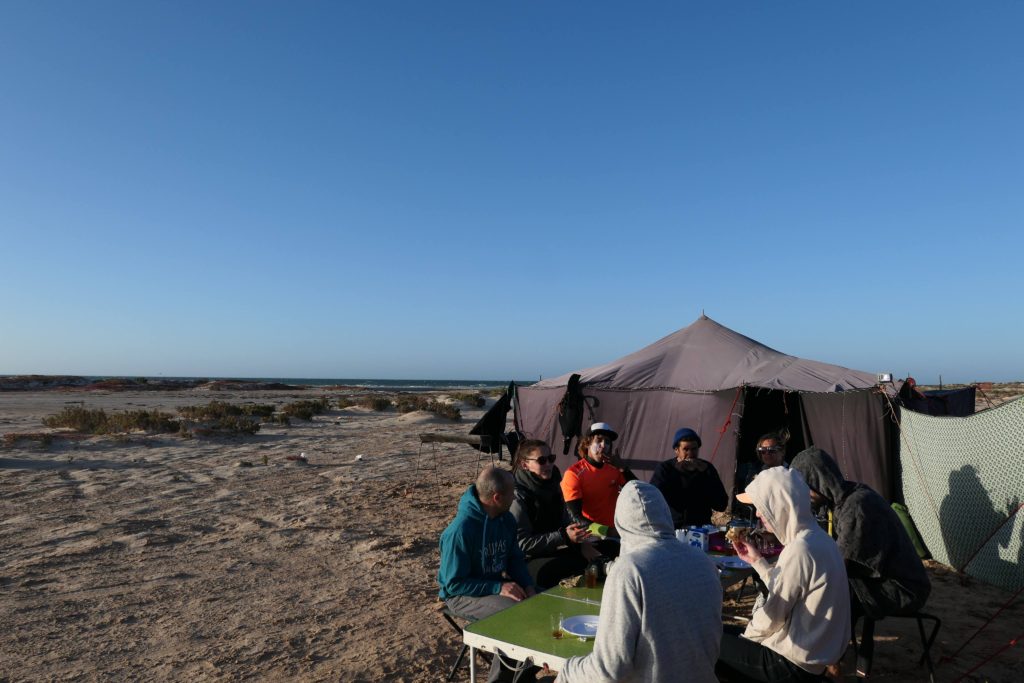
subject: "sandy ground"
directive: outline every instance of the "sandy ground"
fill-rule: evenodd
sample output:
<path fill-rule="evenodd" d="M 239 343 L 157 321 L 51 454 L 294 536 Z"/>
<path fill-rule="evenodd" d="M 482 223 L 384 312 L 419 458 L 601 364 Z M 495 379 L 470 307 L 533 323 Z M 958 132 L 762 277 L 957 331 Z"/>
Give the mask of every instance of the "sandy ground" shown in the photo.
<path fill-rule="evenodd" d="M 255 436 L 183 439 L 175 435 L 59 439 L 47 447 L 25 441 L 0 452 L 0 680 L 241 680 L 440 681 L 458 650 L 459 638 L 441 618 L 436 597 L 437 539 L 484 458 L 466 445 L 419 446 L 420 432 L 465 432 L 482 412 L 464 408 L 461 424 L 423 414 L 342 409 L 285 427 L 265 425 Z M 939 681 L 953 681 L 1024 631 L 1024 600 L 1019 599 L 954 658 L 946 662 L 1012 595 L 977 582 L 966 583 L 938 565 L 930 567 L 935 589 L 927 609 L 944 620 L 933 654 Z M 282 404 L 323 392 L 16 392 L 0 393 L 0 433 L 46 431 L 40 420 L 73 402 L 109 410 L 152 408 L 165 410 L 217 400 Z M 874 680 L 927 681 L 914 621 L 888 620 L 877 625 Z M 1024 646 L 1010 648 L 965 681 L 1022 681 Z M 728 614 L 749 614 L 750 598 L 725 602 Z M 853 681 L 851 656 L 844 661 L 845 678 Z M 305 452 L 308 465 L 285 459 Z"/>

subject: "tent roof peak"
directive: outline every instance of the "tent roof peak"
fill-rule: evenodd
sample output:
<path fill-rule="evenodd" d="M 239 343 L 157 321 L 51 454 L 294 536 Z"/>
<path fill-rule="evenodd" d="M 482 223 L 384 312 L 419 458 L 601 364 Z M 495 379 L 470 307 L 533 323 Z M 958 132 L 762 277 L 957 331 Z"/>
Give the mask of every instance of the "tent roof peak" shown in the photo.
<path fill-rule="evenodd" d="M 868 388 L 875 385 L 874 375 L 838 366 L 800 358 L 783 353 L 718 323 L 703 313 L 694 322 L 640 349 L 608 363 L 578 371 L 583 383 L 619 389 L 667 388 L 688 391 L 717 391 L 746 385 L 795 391 L 826 392 Z M 538 386 L 565 386 L 570 374 L 541 382 Z"/>

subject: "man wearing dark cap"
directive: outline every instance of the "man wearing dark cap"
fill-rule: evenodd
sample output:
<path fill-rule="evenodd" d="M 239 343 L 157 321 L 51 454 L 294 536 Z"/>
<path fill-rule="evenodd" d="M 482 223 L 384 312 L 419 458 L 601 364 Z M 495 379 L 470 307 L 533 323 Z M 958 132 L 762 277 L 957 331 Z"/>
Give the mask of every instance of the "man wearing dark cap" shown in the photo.
<path fill-rule="evenodd" d="M 694 430 L 684 427 L 676 431 L 672 441 L 675 457 L 660 463 L 652 476 L 651 484 L 659 489 L 669 505 L 676 530 L 687 526 L 711 524 L 711 510 L 724 511 L 728 504 L 728 496 L 714 466 L 709 462 L 698 457 L 702 440 Z"/>

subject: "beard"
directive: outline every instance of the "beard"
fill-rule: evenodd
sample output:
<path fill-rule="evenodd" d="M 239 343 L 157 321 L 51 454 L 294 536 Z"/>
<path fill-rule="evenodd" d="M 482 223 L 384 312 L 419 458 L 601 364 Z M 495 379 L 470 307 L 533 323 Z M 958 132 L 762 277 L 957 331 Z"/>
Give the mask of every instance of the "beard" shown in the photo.
<path fill-rule="evenodd" d="M 677 460 L 676 465 L 677 469 L 682 472 L 700 472 L 706 470 L 708 463 L 705 461 L 697 459 L 686 459 L 681 461 Z"/>

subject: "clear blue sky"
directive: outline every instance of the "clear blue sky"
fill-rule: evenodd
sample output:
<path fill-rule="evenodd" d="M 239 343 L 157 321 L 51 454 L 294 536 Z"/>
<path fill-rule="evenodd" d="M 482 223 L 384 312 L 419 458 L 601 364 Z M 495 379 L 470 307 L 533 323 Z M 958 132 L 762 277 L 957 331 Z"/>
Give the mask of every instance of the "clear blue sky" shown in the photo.
<path fill-rule="evenodd" d="M 712 318 L 781 351 L 872 372 L 888 370 L 924 381 L 1023 380 L 1021 293 L 1024 289 L 1024 2 L 688 2 L 639 5 L 620 2 L 8 2 L 0 12 L 0 373 L 508 379 L 550 376 L 615 359 L 694 321 L 703 310 Z"/>

